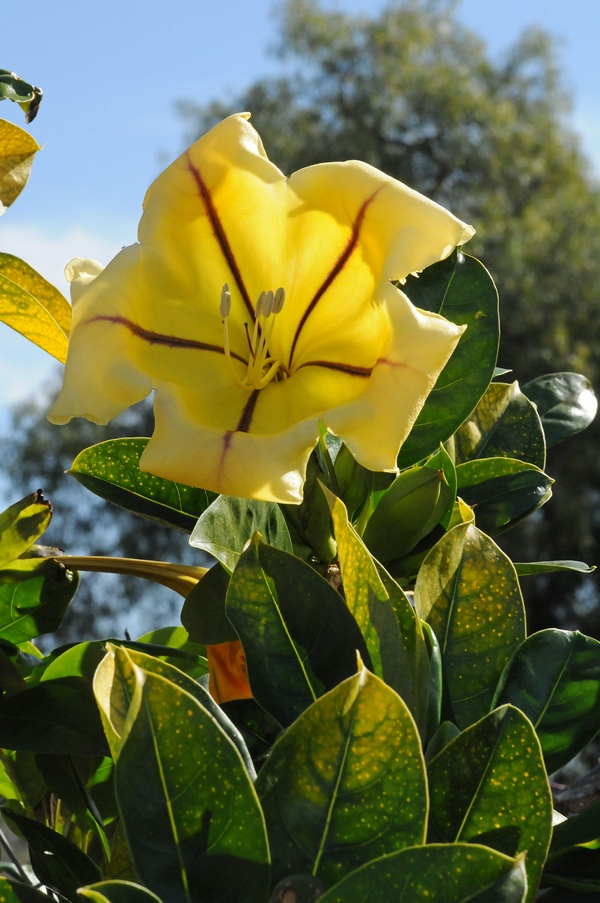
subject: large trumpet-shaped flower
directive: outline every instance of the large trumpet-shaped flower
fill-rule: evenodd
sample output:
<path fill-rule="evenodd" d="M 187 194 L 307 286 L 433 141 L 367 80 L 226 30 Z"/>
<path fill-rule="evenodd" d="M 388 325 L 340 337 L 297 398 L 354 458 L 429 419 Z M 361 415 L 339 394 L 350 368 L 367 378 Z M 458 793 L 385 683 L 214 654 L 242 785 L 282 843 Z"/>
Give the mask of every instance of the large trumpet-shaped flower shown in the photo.
<path fill-rule="evenodd" d="M 462 330 L 442 317 L 416 309 L 390 280 L 399 280 L 443 258 L 474 232 L 439 206 L 368 165 L 356 161 L 310 166 L 286 178 L 268 158 L 247 114 L 230 116 L 202 137 L 158 177 L 147 193 L 137 244 L 124 248 L 104 270 L 95 261 L 75 260 L 67 268 L 72 284 L 73 324 L 63 387 L 49 418 L 59 424 L 79 415 L 102 424 L 155 390 L 156 428 L 139 465 L 155 475 L 231 495 L 294 503 L 301 501 L 306 463 L 319 435 L 319 419 L 346 443 L 358 461 L 373 471 L 394 471 L 399 450 L 436 379 L 454 349 Z"/>

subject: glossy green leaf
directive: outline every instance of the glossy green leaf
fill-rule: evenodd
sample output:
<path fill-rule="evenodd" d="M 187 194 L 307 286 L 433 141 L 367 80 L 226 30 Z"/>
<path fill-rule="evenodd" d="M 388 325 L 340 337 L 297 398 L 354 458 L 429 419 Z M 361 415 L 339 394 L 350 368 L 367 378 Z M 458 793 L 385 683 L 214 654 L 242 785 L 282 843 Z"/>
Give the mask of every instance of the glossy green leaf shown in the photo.
<path fill-rule="evenodd" d="M 536 378 L 523 386 L 522 391 L 536 405 L 544 430 L 547 446 L 551 447 L 565 438 L 586 428 L 594 420 L 597 410 L 597 400 L 591 383 L 587 378 L 579 374 L 567 372 L 560 372 Z"/>
<path fill-rule="evenodd" d="M 108 751 L 97 707 L 88 682 L 82 678 L 64 678 L 59 680 L 44 682 L 0 702 L 0 747 L 39 753 L 63 753 L 67 750 L 74 755 L 106 755 Z"/>
<path fill-rule="evenodd" d="M 474 459 L 504 457 L 525 461 L 543 469 L 545 464 L 545 440 L 540 418 L 534 405 L 519 389 L 518 382 L 510 384 L 492 383 L 479 403 L 466 422 L 460 427 L 455 436 L 455 459 L 457 464 Z"/>
<path fill-rule="evenodd" d="M 481 459 L 465 462 L 456 468 L 458 486 L 457 490 L 463 500 L 474 509 L 477 526 L 484 532 L 493 536 L 507 529 L 548 501 L 551 496 L 552 479 L 535 466 L 522 461 L 505 457 L 487 457 Z"/>
<path fill-rule="evenodd" d="M 303 489 L 303 500 L 300 505 L 282 505 L 281 510 L 297 537 L 296 544 L 302 543 L 306 549 L 306 555 L 303 549 L 298 549 L 299 556 L 306 558 L 310 553 L 320 561 L 329 564 L 334 560 L 337 551 L 332 529 L 329 507 L 321 489 L 322 484 L 332 486 L 326 461 L 328 457 L 331 462 L 329 449 L 326 456 L 318 452 L 323 450 L 318 446 L 308 459 L 305 482 Z M 327 432 L 323 438 L 327 441 Z M 324 462 L 322 467 L 320 461 Z"/>
<path fill-rule="evenodd" d="M 80 886 L 99 881 L 102 877 L 100 870 L 91 858 L 68 839 L 50 828 L 36 821 L 17 815 L 4 807 L 1 812 L 11 825 L 15 825 L 28 842 L 32 867 L 37 877 L 42 884 L 55 889 L 74 903 L 78 903 L 77 890 Z"/>
<path fill-rule="evenodd" d="M 202 676 L 208 674 L 208 663 L 206 657 L 206 649 L 204 645 L 191 641 L 185 628 L 181 626 L 170 626 L 156 629 L 145 634 L 132 642 L 112 639 L 111 642 L 141 651 L 146 654 L 153 655 L 173 665 L 196 680 Z"/>
<path fill-rule="evenodd" d="M 427 746 L 425 758 L 427 764 L 446 746 L 460 733 L 459 729 L 450 721 L 443 721 L 431 738 Z"/>
<path fill-rule="evenodd" d="M 534 726 L 539 737 L 548 773 L 556 772 L 588 744 L 600 730 L 600 642 L 575 631 L 548 629 L 530 635 L 515 652 L 502 675 L 494 701 L 495 706 L 510 703 L 523 710 Z"/>
<path fill-rule="evenodd" d="M 110 502 L 148 519 L 191 533 L 199 517 L 217 496 L 213 493 L 160 478 L 139 470 L 139 460 L 149 440 L 145 438 L 125 438 L 105 441 L 82 451 L 76 458 L 68 472 L 90 491 Z"/>
<path fill-rule="evenodd" d="M 44 497 L 40 489 L 11 506 L 0 514 L 0 568 L 15 560 L 28 550 L 44 532 L 50 523 L 52 512 L 51 505 Z"/>
<path fill-rule="evenodd" d="M 498 680 L 509 658 L 525 637 L 525 613 L 518 580 L 512 563 L 490 538 L 472 525 L 464 524 L 452 529 L 434 546 L 421 567 L 415 586 L 415 604 L 418 615 L 430 624 L 441 646 L 445 684 L 452 715 L 448 715 L 462 730 L 489 711 Z"/>
<path fill-rule="evenodd" d="M 325 496 L 330 508 L 338 551 L 340 571 L 346 603 L 361 631 L 369 653 L 374 673 L 405 698 L 409 696 L 408 705 L 412 705 L 414 693 L 399 626 L 386 588 L 380 576 L 375 562 L 365 545 L 349 522 L 344 503 L 325 488 Z"/>
<path fill-rule="evenodd" d="M 56 630 L 61 624 L 79 583 L 79 574 L 67 569 L 59 560 L 50 558 L 23 558 L 12 562 L 0 571 L 0 639 L 17 644 Z"/>
<path fill-rule="evenodd" d="M 550 856 L 570 847 L 591 842 L 600 839 L 600 799 L 575 816 L 567 819 L 554 827 L 549 855 Z"/>
<path fill-rule="evenodd" d="M 383 495 L 366 525 L 363 535 L 364 543 L 374 556 L 384 564 L 411 552 L 422 538 L 428 535 L 444 516 L 451 513 L 454 497 L 445 477 L 443 468 L 426 466 L 417 466 L 402 472 Z"/>
<path fill-rule="evenodd" d="M 138 671 L 134 698 L 128 713 L 123 745 L 116 766 L 116 793 L 136 871 L 149 889 L 170 903 L 213 903 L 223 895 L 223 877 L 227 880 L 226 895 L 227 903 L 265 903 L 269 885 L 269 856 L 263 817 L 254 789 L 236 749 L 211 717 L 189 693 L 159 675 Z"/>
<path fill-rule="evenodd" d="M 291 553 L 293 549 L 289 531 L 284 517 L 279 506 L 274 503 L 223 496 L 219 496 L 200 518 L 190 538 L 190 545 L 208 552 L 216 558 L 230 573 L 234 569 L 246 544 L 256 532 L 260 533 L 265 542 L 275 547 Z"/>
<path fill-rule="evenodd" d="M 19 127 L 5 120 L 0 120 L 0 216 L 16 200 L 28 181 L 34 156 L 41 148 L 31 135 Z M 3 319 L 1 309 L 0 305 L 0 319 Z"/>
<path fill-rule="evenodd" d="M 589 566 L 583 562 L 572 560 L 558 560 L 554 561 L 524 562 L 514 562 L 514 566 L 518 575 L 523 576 L 533 575 L 543 573 L 550 573 L 560 571 L 573 571 L 588 574 L 593 572 L 596 568 L 595 566 Z"/>
<path fill-rule="evenodd" d="M 534 900 L 550 840 L 552 827 L 552 800 L 539 743 L 532 725 L 519 709 L 503 705 L 464 731 L 438 754 L 429 764 L 430 816 L 429 841 L 482 843 L 494 849 L 498 839 L 501 850 L 510 834 L 514 835 L 512 854 L 527 851 L 525 863 L 528 880 L 527 902 Z"/>
<path fill-rule="evenodd" d="M 88 641 L 74 645 L 57 655 L 55 650 L 48 665 L 44 670 L 41 678 L 41 682 L 67 677 L 79 677 L 84 678 L 91 684 L 97 667 L 106 654 L 103 641 Z"/>
<path fill-rule="evenodd" d="M 161 903 L 160 898 L 146 888 L 129 881 L 111 880 L 96 883 L 79 889 L 78 893 L 96 903 Z"/>
<path fill-rule="evenodd" d="M 208 572 L 186 598 L 181 613 L 181 621 L 193 641 L 206 644 L 216 644 L 236 640 L 237 635 L 225 612 L 225 605 L 230 576 L 226 569 L 218 562 Z"/>
<path fill-rule="evenodd" d="M 430 844 L 402 850 L 369 863 L 350 874 L 319 899 L 321 903 L 409 903 L 425 900 L 429 903 L 521 903 L 525 898 L 527 883 L 523 859 L 516 860 L 481 846 L 460 843 L 456 844 Z"/>
<path fill-rule="evenodd" d="M 37 114 L 42 99 L 43 93 L 41 88 L 31 85 L 11 71 L 4 69 L 0 69 L 0 100 L 8 99 L 16 103 L 22 108 L 26 115 L 25 117 L 28 124 L 34 120 Z"/>
<path fill-rule="evenodd" d="M 227 597 L 226 612 L 243 644 L 253 696 L 283 726 L 289 725 L 318 697 L 356 671 L 356 651 L 370 664 L 367 648 L 358 626 L 340 594 L 310 566 L 286 552 L 264 544 L 255 536 L 247 550 L 243 553 L 232 576 Z"/>
<path fill-rule="evenodd" d="M 48 895 L 30 885 L 27 885 L 15 880 L 11 880 L 0 875 L 0 900 L 4 903 L 48 903 Z"/>
<path fill-rule="evenodd" d="M 273 881 L 290 874 L 311 872 L 332 885 L 353 869 L 376 857 L 424 841 L 427 813 L 427 790 L 424 764 L 416 725 L 402 700 L 380 680 L 361 666 L 358 672 L 316 702 L 279 738 L 259 775 L 256 786 L 266 819 L 273 864 Z"/>
<path fill-rule="evenodd" d="M 499 337 L 498 297 L 494 283 L 485 267 L 477 259 L 455 251 L 449 258 L 429 267 L 417 278 L 409 276 L 403 290 L 417 307 L 439 314 L 459 325 L 467 325 L 467 329 L 429 396 L 409 436 L 402 447 L 398 461 L 400 467 L 404 468 L 424 458 L 433 452 L 454 433 L 476 406 L 493 376 L 497 356 Z"/>

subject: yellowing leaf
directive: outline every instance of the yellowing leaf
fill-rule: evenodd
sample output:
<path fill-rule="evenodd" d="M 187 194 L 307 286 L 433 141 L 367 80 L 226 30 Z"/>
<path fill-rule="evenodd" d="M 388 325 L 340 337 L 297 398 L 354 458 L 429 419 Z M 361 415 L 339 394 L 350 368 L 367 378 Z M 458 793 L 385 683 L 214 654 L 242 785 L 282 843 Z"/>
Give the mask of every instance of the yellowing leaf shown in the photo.
<path fill-rule="evenodd" d="M 36 152 L 40 150 L 38 143 L 25 131 L 19 127 L 5 120 L 0 120 L 0 216 L 10 206 L 22 191 L 29 177 L 33 158 Z"/>
<path fill-rule="evenodd" d="M 66 359 L 71 315 L 71 308 L 69 302 L 60 292 L 24 261 L 10 254 L 0 254 L 0 320 L 49 353 L 63 363 Z"/>

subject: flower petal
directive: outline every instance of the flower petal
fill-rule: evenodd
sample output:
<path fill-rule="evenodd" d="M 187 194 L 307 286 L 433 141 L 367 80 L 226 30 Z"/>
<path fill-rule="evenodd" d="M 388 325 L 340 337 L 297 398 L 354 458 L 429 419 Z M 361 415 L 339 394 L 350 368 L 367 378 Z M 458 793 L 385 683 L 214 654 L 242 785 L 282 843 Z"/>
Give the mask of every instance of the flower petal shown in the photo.
<path fill-rule="evenodd" d="M 370 470 L 395 472 L 398 453 L 447 360 L 449 359 L 464 329 L 435 314 L 419 310 L 413 306 L 407 297 L 390 283 L 383 283 L 378 292 L 378 298 L 385 301 L 392 321 L 393 337 L 389 347 L 377 363 L 365 390 L 356 400 L 332 409 L 323 416 L 324 423 L 347 444 L 357 461 Z"/>
<path fill-rule="evenodd" d="M 308 458 L 318 439 L 318 419 L 304 420 L 279 433 L 263 434 L 221 430 L 205 426 L 193 420 L 182 406 L 179 394 L 164 387 L 155 395 L 155 431 L 140 460 L 140 468 L 157 476 L 191 485 L 199 486 L 222 494 L 291 504 L 300 503 Z"/>

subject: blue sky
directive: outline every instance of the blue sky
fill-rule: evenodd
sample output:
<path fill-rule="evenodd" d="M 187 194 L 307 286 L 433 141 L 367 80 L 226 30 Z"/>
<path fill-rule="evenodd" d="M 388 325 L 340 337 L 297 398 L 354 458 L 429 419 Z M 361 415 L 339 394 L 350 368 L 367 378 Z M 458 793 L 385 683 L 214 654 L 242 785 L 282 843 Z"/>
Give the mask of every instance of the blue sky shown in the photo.
<path fill-rule="evenodd" d="M 23 0 L 3 7 L 0 41 L 0 67 L 11 69 L 45 89 L 44 103 L 31 131 L 44 148 L 35 161 L 33 175 L 23 196 L 0 220 L 0 249 L 22 256 L 66 292 L 61 269 L 72 256 L 93 256 L 106 263 L 122 245 L 134 241 L 144 191 L 166 162 L 181 152 L 184 128 L 175 111 L 175 100 L 186 97 L 200 102 L 235 95 L 259 76 L 278 72 L 281 64 L 266 52 L 277 36 L 272 0 L 92 0 Z M 600 36 L 600 1 L 590 0 L 458 0 L 458 18 L 481 35 L 494 55 L 514 41 L 525 25 L 537 23 L 562 39 L 560 55 L 567 86 L 575 93 L 573 123 L 582 135 L 584 147 L 600 175 L 600 70 L 598 64 L 598 43 Z M 29 393 L 50 373 L 52 359 L 0 324 L 0 428 L 6 421 L 6 406 Z M 351 12 L 375 12 L 385 4 L 379 0 L 342 0 L 322 4 Z M 0 115 L 22 124 L 21 112 L 7 101 L 0 106 Z"/>

